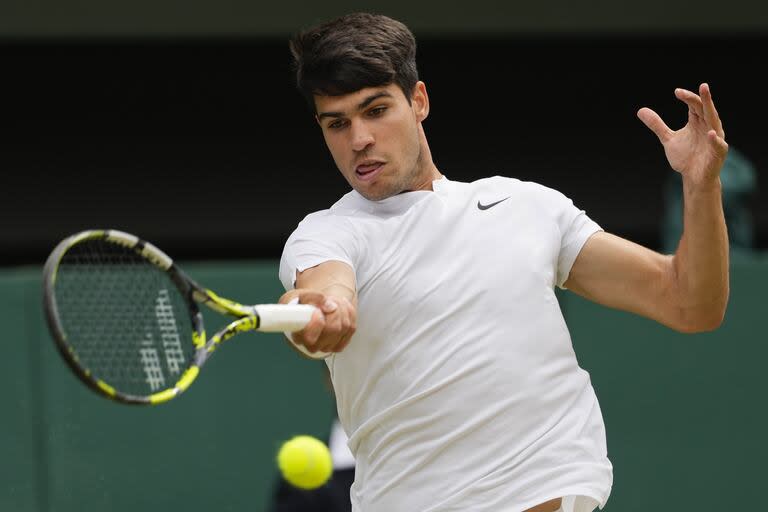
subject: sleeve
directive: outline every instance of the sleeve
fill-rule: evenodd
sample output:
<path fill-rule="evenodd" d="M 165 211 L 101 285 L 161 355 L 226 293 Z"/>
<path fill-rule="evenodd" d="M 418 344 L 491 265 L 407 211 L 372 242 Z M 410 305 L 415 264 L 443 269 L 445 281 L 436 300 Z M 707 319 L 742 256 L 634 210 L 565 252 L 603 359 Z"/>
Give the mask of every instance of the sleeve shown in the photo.
<path fill-rule="evenodd" d="M 602 229 L 597 223 L 587 216 L 585 212 L 574 205 L 572 200 L 558 192 L 559 207 L 554 211 L 558 211 L 557 223 L 560 234 L 560 246 L 557 264 L 557 286 L 565 290 L 564 282 L 568 279 L 572 266 L 585 243 L 592 235 Z"/>
<path fill-rule="evenodd" d="M 290 290 L 294 288 L 297 273 L 325 262 L 333 260 L 343 262 L 355 269 L 357 257 L 357 241 L 352 228 L 348 221 L 343 218 L 324 212 L 320 212 L 309 216 L 302 221 L 288 239 L 282 253 L 279 270 L 279 277 L 285 289 Z"/>
<path fill-rule="evenodd" d="M 538 205 L 551 214 L 550 221 L 554 223 L 559 236 L 559 247 L 554 248 L 557 252 L 556 285 L 565 290 L 564 282 L 568 279 L 572 267 L 585 242 L 595 233 L 603 230 L 598 224 L 588 217 L 585 211 L 575 206 L 572 200 L 557 190 L 529 182 L 534 187 L 532 196 L 537 198 L 542 202 Z"/>

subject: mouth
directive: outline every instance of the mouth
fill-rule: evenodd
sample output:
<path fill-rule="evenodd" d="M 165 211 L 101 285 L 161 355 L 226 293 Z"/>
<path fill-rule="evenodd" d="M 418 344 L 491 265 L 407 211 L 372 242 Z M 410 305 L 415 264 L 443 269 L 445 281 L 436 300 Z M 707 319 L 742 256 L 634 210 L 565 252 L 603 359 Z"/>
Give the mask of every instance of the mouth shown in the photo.
<path fill-rule="evenodd" d="M 370 162 L 365 162 L 357 166 L 355 170 L 355 174 L 360 181 L 369 181 L 376 177 L 380 173 L 383 168 L 385 164 L 384 162 L 375 161 L 368 161 Z"/>

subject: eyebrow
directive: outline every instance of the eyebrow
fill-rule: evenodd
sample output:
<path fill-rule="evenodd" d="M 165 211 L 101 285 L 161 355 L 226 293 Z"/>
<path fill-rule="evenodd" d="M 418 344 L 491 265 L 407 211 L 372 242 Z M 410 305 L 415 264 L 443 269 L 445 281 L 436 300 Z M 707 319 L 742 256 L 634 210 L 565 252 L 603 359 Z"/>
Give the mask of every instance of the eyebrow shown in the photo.
<path fill-rule="evenodd" d="M 364 109 L 377 99 L 384 97 L 393 97 L 390 93 L 386 91 L 381 91 L 371 95 L 367 97 L 361 102 L 357 105 L 356 110 L 359 111 Z M 317 115 L 318 120 L 328 117 L 343 117 L 346 113 L 339 111 L 333 111 L 329 112 L 322 112 Z"/>

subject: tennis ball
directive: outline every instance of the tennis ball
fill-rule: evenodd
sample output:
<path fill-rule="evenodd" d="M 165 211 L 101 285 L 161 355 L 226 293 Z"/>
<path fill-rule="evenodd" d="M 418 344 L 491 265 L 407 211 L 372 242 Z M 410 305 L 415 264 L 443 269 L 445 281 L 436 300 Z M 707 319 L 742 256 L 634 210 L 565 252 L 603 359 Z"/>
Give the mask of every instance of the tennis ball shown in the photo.
<path fill-rule="evenodd" d="M 294 486 L 302 489 L 309 490 L 317 488 L 326 483 L 332 474 L 333 466 L 329 449 L 323 442 L 311 436 L 301 435 L 292 438 L 281 445 L 277 457 L 277 463 L 284 479 Z"/>

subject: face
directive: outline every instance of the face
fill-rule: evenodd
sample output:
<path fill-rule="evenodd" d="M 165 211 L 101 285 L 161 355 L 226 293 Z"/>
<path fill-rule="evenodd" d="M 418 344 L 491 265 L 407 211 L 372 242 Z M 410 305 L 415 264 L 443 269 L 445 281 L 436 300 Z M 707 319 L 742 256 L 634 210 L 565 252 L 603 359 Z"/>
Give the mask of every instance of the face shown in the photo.
<path fill-rule="evenodd" d="M 380 200 L 407 191 L 421 188 L 428 179 L 430 159 L 424 157 L 426 148 L 420 124 L 428 114 L 428 101 L 424 84 L 420 81 L 414 89 L 410 103 L 397 85 L 366 88 L 343 96 L 315 96 L 317 116 L 326 143 L 339 170 L 354 189 L 369 200 Z"/>

